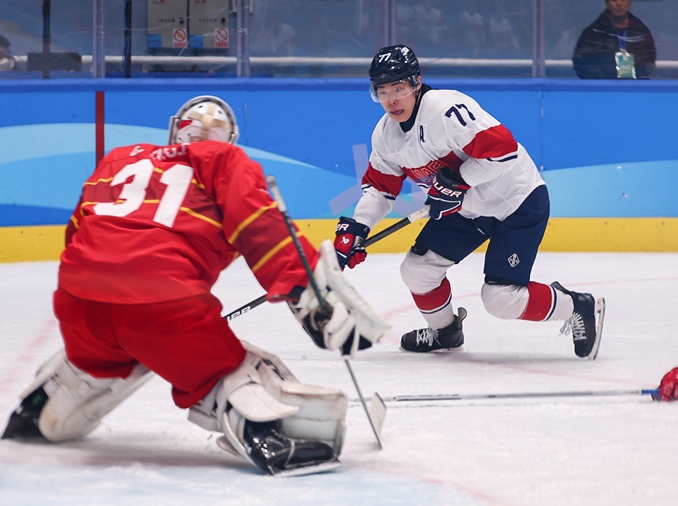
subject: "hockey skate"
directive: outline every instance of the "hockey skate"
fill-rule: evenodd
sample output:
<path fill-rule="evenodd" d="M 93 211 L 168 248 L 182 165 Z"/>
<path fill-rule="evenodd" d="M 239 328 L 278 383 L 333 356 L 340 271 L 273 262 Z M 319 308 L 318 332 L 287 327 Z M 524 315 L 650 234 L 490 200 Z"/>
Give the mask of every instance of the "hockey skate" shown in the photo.
<path fill-rule="evenodd" d="M 39 430 L 39 418 L 43 408 L 48 399 L 47 395 L 43 388 L 39 387 L 24 399 L 18 407 L 11 414 L 6 428 L 0 439 L 13 439 L 40 442 L 45 442 L 47 441 Z"/>
<path fill-rule="evenodd" d="M 574 304 L 573 315 L 566 321 L 561 329 L 561 333 L 566 335 L 572 332 L 575 354 L 579 357 L 594 360 L 597 356 L 602 336 L 605 311 L 605 298 L 594 299 L 591 294 L 574 292 L 566 289 L 558 282 L 552 282 L 551 287 L 571 296 Z"/>
<path fill-rule="evenodd" d="M 423 353 L 443 349 L 459 348 L 464 342 L 464 337 L 462 327 L 462 322 L 468 314 L 464 308 L 458 307 L 458 313 L 451 324 L 446 327 L 436 330 L 428 328 L 414 330 L 403 335 L 401 339 L 400 349 L 404 351 Z"/>

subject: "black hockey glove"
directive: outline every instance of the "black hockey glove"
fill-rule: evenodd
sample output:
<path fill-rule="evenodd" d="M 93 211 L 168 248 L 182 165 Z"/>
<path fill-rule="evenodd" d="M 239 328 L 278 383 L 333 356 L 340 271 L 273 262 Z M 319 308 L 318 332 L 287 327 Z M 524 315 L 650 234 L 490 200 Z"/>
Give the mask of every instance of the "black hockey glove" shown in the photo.
<path fill-rule="evenodd" d="M 339 265 L 342 270 L 347 266 L 352 269 L 366 259 L 367 252 L 362 244 L 370 232 L 370 228 L 357 222 L 352 218 L 348 218 L 342 216 L 339 221 L 336 227 L 334 244 L 337 254 Z"/>
<path fill-rule="evenodd" d="M 454 171 L 448 167 L 444 167 L 436 174 L 433 186 L 429 189 L 427 199 L 424 204 L 430 205 L 430 209 L 429 214 L 431 219 L 438 220 L 445 216 L 458 212 L 461 208 L 464 197 L 470 186 L 463 179 L 458 171 Z"/>

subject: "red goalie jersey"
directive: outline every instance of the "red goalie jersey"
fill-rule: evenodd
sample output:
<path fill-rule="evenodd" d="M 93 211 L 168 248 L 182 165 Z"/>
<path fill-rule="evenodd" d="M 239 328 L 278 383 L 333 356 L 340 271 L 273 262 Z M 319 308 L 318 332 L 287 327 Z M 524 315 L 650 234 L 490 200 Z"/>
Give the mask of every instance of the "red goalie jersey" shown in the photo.
<path fill-rule="evenodd" d="M 107 155 L 84 185 L 80 201 L 67 228 L 65 250 L 62 255 L 59 276 L 59 286 L 78 298 L 111 303 L 146 303 L 166 301 L 209 292 L 221 272 L 239 255 L 243 256 L 271 300 L 289 293 L 295 285 L 305 286 L 308 281 L 281 214 L 269 195 L 260 165 L 249 158 L 240 148 L 223 142 L 204 141 L 197 143 L 163 146 L 143 144 L 114 149 Z M 311 264 L 315 265 L 317 253 L 305 238 L 300 237 Z"/>

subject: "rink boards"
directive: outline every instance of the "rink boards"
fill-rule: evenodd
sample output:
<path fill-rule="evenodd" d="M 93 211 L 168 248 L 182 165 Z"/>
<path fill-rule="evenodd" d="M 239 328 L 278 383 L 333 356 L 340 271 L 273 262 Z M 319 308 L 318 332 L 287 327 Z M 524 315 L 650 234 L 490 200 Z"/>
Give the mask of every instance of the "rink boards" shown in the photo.
<path fill-rule="evenodd" d="M 0 261 L 56 260 L 63 245 L 63 229 L 79 196 L 81 184 L 95 167 L 96 153 L 139 142 L 165 144 L 167 120 L 185 100 L 199 94 L 214 94 L 226 99 L 236 112 L 241 130 L 240 144 L 267 172 L 276 175 L 291 213 L 314 243 L 331 236 L 337 216 L 350 215 L 360 194 L 359 179 L 367 165 L 371 132 L 383 111 L 369 99 L 367 80 L 267 79 L 170 79 L 126 80 L 97 80 L 0 82 L 0 90 L 6 98 L 0 104 Z M 595 82 L 532 79 L 528 80 L 431 80 L 433 87 L 458 89 L 470 95 L 511 130 L 533 157 L 549 187 L 553 215 L 542 248 L 546 251 L 678 251 L 678 204 L 672 194 L 678 180 L 678 155 L 672 136 L 678 108 L 678 84 L 667 82 Z M 423 194 L 407 182 L 386 225 L 422 206 Z M 411 244 L 423 221 L 372 247 L 375 252 L 404 252 Z M 95 92 L 104 97 L 104 108 L 95 109 Z M 104 133 L 97 144 L 97 124 Z"/>

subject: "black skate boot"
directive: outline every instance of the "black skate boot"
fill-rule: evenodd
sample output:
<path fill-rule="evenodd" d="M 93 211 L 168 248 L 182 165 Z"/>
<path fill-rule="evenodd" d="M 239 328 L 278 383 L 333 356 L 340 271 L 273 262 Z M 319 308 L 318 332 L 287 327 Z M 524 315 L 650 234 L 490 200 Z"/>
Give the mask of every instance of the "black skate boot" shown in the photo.
<path fill-rule="evenodd" d="M 568 334 L 571 329 L 575 350 L 577 357 L 588 358 L 593 361 L 597 356 L 601 340 L 605 309 L 605 302 L 604 298 L 595 299 L 591 294 L 574 292 L 566 289 L 558 282 L 552 282 L 552 287 L 572 297 L 574 305 L 573 314 L 564 324 L 561 330 L 561 334 Z"/>
<path fill-rule="evenodd" d="M 45 442 L 47 441 L 41 433 L 38 426 L 40 413 L 48 399 L 48 397 L 43 388 L 39 387 L 24 399 L 14 412 L 11 413 L 6 429 L 0 439 L 14 439 L 38 442 Z"/>
<path fill-rule="evenodd" d="M 256 465 L 270 475 L 286 476 L 310 474 L 325 471 L 339 467 L 340 463 L 331 446 L 321 441 L 302 440 L 287 437 L 276 430 L 277 422 L 258 423 L 247 420 L 244 427 L 244 439 L 247 444 L 249 456 Z"/>
<path fill-rule="evenodd" d="M 446 327 L 436 330 L 428 328 L 414 330 L 403 335 L 401 339 L 400 349 L 404 351 L 423 353 L 443 349 L 457 348 L 463 345 L 464 337 L 462 327 L 462 322 L 468 314 L 464 308 L 458 307 L 458 313 L 451 324 Z"/>

